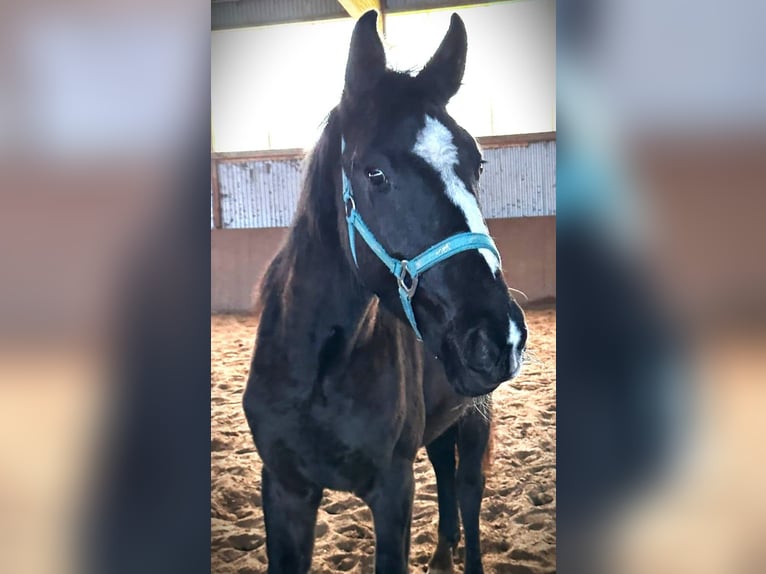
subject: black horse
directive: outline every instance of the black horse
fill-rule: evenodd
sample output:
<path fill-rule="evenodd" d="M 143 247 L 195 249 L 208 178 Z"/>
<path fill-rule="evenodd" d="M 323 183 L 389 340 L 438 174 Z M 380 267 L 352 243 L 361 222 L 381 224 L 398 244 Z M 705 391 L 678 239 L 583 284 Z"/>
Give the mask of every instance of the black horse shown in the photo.
<path fill-rule="evenodd" d="M 436 473 L 439 502 L 439 543 L 431 562 L 431 572 L 452 572 L 452 553 L 460 537 L 458 506 L 464 523 L 467 573 L 482 572 L 479 537 L 479 514 L 484 485 L 483 460 L 490 437 L 490 392 L 520 370 L 527 335 L 523 312 L 510 296 L 475 196 L 483 159 L 474 139 L 449 116 L 444 107 L 459 88 L 465 65 L 467 39 L 463 22 L 454 14 L 447 34 L 429 63 L 415 76 L 386 69 L 385 51 L 377 34 L 374 10 L 361 17 L 353 31 L 341 103 L 332 110 L 309 163 L 300 203 L 288 236 L 262 279 L 256 311 L 260 320 L 243 406 L 263 465 L 262 486 L 270 573 L 304 573 L 310 570 L 317 510 L 325 488 L 354 492 L 371 507 L 376 535 L 376 573 L 407 573 L 414 485 L 413 464 L 418 449 L 425 444 Z M 483 240 L 437 264 L 417 278 L 405 261 L 449 238 Z M 356 212 L 382 249 L 406 269 L 397 278 L 346 218 Z M 437 255 L 452 248 L 447 241 Z"/>

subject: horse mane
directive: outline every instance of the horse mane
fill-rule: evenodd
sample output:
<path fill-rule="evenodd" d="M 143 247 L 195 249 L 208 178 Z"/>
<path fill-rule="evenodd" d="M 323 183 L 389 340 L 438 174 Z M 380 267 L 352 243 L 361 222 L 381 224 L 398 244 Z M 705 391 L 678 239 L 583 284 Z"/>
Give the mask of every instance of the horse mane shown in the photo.
<path fill-rule="evenodd" d="M 325 119 L 325 126 L 317 142 L 304 163 L 301 193 L 293 219 L 285 238 L 257 284 L 253 312 L 256 317 L 260 317 L 270 295 L 284 294 L 289 283 L 297 254 L 307 249 L 310 245 L 318 242 L 327 247 L 340 247 L 337 221 L 337 198 L 333 196 L 340 173 L 335 174 L 340 163 L 340 121 L 338 109 L 334 108 Z"/>
<path fill-rule="evenodd" d="M 336 214 L 337 198 L 332 194 L 339 179 L 341 140 L 340 120 L 338 109 L 334 108 L 325 119 L 325 126 L 320 137 L 308 158 L 302 185 L 302 191 L 291 228 L 291 236 L 304 221 L 309 237 L 313 240 L 335 241 L 339 239 Z"/>

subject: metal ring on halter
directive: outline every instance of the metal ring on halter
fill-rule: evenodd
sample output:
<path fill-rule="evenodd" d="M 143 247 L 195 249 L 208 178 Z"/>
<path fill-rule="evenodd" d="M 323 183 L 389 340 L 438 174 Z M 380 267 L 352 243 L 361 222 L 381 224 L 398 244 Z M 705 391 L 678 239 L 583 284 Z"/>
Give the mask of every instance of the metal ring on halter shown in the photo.
<path fill-rule="evenodd" d="M 397 277 L 398 283 L 401 289 L 403 289 L 409 299 L 411 299 L 417 287 L 418 281 L 418 276 L 412 275 L 408 268 L 408 260 L 402 260 L 401 263 L 400 273 Z M 409 275 L 410 281 L 410 285 L 408 286 L 405 281 L 407 275 Z"/>
<path fill-rule="evenodd" d="M 352 196 L 348 196 L 348 197 L 344 199 L 344 206 L 345 210 L 346 218 L 349 218 L 356 209 L 354 200 Z"/>

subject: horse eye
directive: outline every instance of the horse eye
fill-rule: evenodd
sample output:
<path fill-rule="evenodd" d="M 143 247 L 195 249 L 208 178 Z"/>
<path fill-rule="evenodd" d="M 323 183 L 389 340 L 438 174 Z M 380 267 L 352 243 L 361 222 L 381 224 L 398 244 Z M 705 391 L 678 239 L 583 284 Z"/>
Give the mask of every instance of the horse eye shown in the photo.
<path fill-rule="evenodd" d="M 387 178 L 385 174 L 381 170 L 376 168 L 372 168 L 367 170 L 367 176 L 369 180 L 374 186 L 378 186 L 382 185 L 387 182 Z"/>
<path fill-rule="evenodd" d="M 479 175 L 483 174 L 484 168 L 484 164 L 488 163 L 485 161 L 487 160 L 481 160 L 479 164 L 478 171 Z"/>

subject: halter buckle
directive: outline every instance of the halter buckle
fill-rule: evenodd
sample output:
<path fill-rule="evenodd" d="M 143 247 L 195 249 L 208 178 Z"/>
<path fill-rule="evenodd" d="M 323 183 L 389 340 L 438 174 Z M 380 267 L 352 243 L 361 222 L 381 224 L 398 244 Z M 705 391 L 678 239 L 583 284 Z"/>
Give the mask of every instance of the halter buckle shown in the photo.
<path fill-rule="evenodd" d="M 402 260 L 399 273 L 397 277 L 398 285 L 406 294 L 409 299 L 412 298 L 417 287 L 418 281 L 418 277 L 410 272 L 407 260 Z M 407 285 L 406 280 L 407 276 L 409 276 L 410 285 Z"/>
<path fill-rule="evenodd" d="M 349 196 L 344 199 L 344 206 L 346 218 L 349 219 L 351 215 L 356 209 L 354 200 L 353 196 Z"/>

